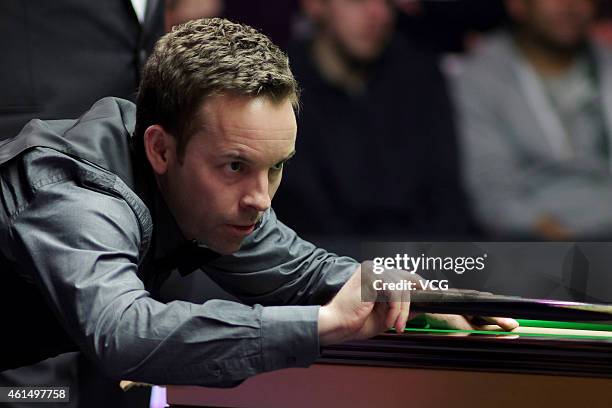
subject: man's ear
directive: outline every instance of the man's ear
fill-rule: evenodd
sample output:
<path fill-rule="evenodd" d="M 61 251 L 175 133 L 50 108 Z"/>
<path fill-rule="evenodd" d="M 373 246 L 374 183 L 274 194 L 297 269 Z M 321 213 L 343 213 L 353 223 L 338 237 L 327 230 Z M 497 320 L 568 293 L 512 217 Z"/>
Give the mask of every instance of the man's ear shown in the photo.
<path fill-rule="evenodd" d="M 144 133 L 144 148 L 147 158 L 150 163 L 153 170 L 157 175 L 162 175 L 167 172 L 169 164 L 176 159 L 176 145 L 175 138 L 159 125 L 152 125 L 147 128 Z"/>

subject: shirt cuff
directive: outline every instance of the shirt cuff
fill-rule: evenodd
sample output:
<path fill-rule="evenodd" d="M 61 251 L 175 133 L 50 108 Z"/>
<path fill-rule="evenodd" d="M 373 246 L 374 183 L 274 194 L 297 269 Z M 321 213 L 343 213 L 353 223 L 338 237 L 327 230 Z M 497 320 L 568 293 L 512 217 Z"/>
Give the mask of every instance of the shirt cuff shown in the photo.
<path fill-rule="evenodd" d="M 264 307 L 261 316 L 261 331 L 264 371 L 269 371 L 292 367 L 306 367 L 312 364 L 320 355 L 318 329 L 318 318 L 320 306 L 276 306 Z"/>

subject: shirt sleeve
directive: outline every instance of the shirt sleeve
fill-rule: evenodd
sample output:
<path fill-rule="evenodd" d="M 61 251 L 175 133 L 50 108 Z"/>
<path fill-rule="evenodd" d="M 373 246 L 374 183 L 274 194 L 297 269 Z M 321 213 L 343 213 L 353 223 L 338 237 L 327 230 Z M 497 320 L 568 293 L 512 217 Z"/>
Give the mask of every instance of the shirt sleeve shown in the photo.
<path fill-rule="evenodd" d="M 292 366 L 308 366 L 318 357 L 319 351 L 317 324 L 318 306 L 301 306 L 267 307 L 215 300 L 200 304 L 176 301 L 165 304 L 152 299 L 137 275 L 139 256 L 140 231 L 134 214 L 125 200 L 69 182 L 54 182 L 38 189 L 29 206 L 14 217 L 10 226 L 12 249 L 20 271 L 35 281 L 58 319 L 81 350 L 94 360 L 112 377 L 161 384 L 183 384 L 229 386 L 258 373 Z"/>
<path fill-rule="evenodd" d="M 261 226 L 244 241 L 240 251 L 230 256 L 225 256 L 205 266 L 203 270 L 222 287 L 247 304 L 261 303 L 271 305 L 322 305 L 330 301 L 337 292 L 357 269 L 358 263 L 353 258 L 339 256 L 324 250 L 300 238 L 294 231 L 278 220 L 273 210 L 269 209 L 264 215 Z"/>

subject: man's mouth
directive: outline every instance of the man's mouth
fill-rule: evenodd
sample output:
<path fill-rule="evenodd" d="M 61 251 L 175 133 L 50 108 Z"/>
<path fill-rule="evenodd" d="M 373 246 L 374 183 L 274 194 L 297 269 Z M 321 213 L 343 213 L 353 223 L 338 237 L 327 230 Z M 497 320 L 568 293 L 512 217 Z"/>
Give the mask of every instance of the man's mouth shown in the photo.
<path fill-rule="evenodd" d="M 247 235 L 251 233 L 255 229 L 256 223 L 252 223 L 254 224 L 242 225 L 227 224 L 230 229 L 235 233 L 239 235 Z"/>

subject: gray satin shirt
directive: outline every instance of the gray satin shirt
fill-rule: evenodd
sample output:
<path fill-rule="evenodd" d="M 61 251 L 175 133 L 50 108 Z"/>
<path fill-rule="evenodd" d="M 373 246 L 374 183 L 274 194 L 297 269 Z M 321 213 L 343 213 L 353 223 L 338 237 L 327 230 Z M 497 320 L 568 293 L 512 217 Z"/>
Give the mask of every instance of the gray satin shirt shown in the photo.
<path fill-rule="evenodd" d="M 114 377 L 160 384 L 232 385 L 257 373 L 294 366 L 309 366 L 319 355 L 317 325 L 319 304 L 328 301 L 358 266 L 354 260 L 328 253 L 301 239 L 269 210 L 260 225 L 245 241 L 241 250 L 233 255 L 221 257 L 203 266 L 203 270 L 227 291 L 239 298 L 243 303 L 215 300 L 200 304 L 177 301 L 163 303 L 154 299 L 144 277 L 153 272 L 156 260 L 184 240 L 167 212 L 160 212 L 165 233 L 158 234 L 149 207 L 137 193 L 139 181 L 135 179 L 129 144 L 134 125 L 135 106 L 126 101 L 106 97 L 76 121 L 31 121 L 19 135 L 0 144 L 0 279 L 4 279 L 2 317 L 19 322 L 38 295 L 73 343 Z M 3 351 L 5 361 L 10 360 L 9 353 L 26 354 L 34 350 L 16 350 L 33 339 L 20 329 L 9 333 L 15 348 Z M 36 345 L 52 344 L 52 331 L 41 333 Z M 41 316 L 41 309 L 27 316 Z M 0 370 L 7 367 L 0 358 Z M 58 353 L 51 349 L 46 357 Z"/>

